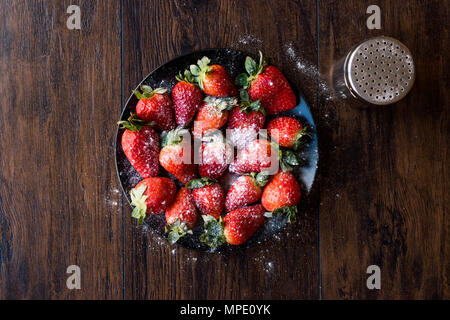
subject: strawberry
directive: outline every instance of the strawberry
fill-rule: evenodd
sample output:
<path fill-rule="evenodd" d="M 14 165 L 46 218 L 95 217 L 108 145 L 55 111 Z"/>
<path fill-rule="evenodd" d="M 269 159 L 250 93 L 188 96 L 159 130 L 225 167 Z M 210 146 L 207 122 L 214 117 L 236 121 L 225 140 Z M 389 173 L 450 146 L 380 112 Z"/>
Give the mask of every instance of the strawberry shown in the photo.
<path fill-rule="evenodd" d="M 231 130 L 230 141 L 236 146 L 238 150 L 242 149 L 252 141 L 256 139 L 259 132 L 264 126 L 265 120 L 265 111 L 261 106 L 259 100 L 255 101 L 251 101 L 246 90 L 241 90 L 240 95 L 241 98 L 240 105 L 232 109 L 230 115 L 227 128 Z"/>
<path fill-rule="evenodd" d="M 253 206 L 237 209 L 230 212 L 222 219 L 217 220 L 210 216 L 203 215 L 204 225 L 205 232 L 200 236 L 200 240 L 213 248 L 219 247 L 226 242 L 232 245 L 240 245 L 247 241 L 265 222 L 264 209 L 262 205 L 258 204 Z"/>
<path fill-rule="evenodd" d="M 236 159 L 231 163 L 229 167 L 229 171 L 235 173 L 241 173 L 260 172 L 266 169 L 272 169 L 271 167 L 278 164 L 279 159 L 278 150 L 275 149 L 269 141 L 262 139 L 252 141 L 248 146 L 238 152 Z"/>
<path fill-rule="evenodd" d="M 265 209 L 272 213 L 274 215 L 283 215 L 287 216 L 289 222 L 294 219 L 297 211 L 297 205 L 301 197 L 301 189 L 296 179 L 292 173 L 280 171 L 271 180 L 264 189 L 262 196 L 261 202 Z"/>
<path fill-rule="evenodd" d="M 130 192 L 131 204 L 134 208 L 132 212 L 132 217 L 138 219 L 138 225 L 143 221 L 147 214 L 158 214 L 165 211 L 174 199 L 176 192 L 176 188 L 175 184 L 171 179 L 164 177 L 150 177 L 152 178 L 147 178 L 138 183 Z"/>
<path fill-rule="evenodd" d="M 244 89 L 248 89 L 249 96 L 253 100 L 260 100 L 262 105 L 267 112 L 267 113 L 271 115 L 292 109 L 296 107 L 296 97 L 288 82 L 280 70 L 273 66 L 267 66 L 268 60 L 263 58 L 261 51 L 260 53 L 260 60 L 258 65 L 251 57 L 247 57 L 245 63 L 245 67 L 248 74 L 243 73 L 237 77 L 237 81 Z"/>
<path fill-rule="evenodd" d="M 159 172 L 158 158 L 160 146 L 158 134 L 147 124 L 142 120 L 137 118 L 135 114 L 131 114 L 127 121 L 122 121 L 118 122 L 122 129 L 126 129 L 122 136 L 121 145 L 122 143 L 122 148 L 126 156 L 132 165 L 143 178 L 147 178 L 157 176 Z"/>
<path fill-rule="evenodd" d="M 237 104 L 237 99 L 233 98 L 217 98 L 209 96 L 205 98 L 203 103 L 196 117 L 194 125 L 193 134 L 196 139 L 201 139 L 202 135 L 208 131 L 214 129 L 218 129 L 225 125 L 228 119 L 229 114 L 229 110 Z"/>
<path fill-rule="evenodd" d="M 252 204 L 256 202 L 261 198 L 262 190 L 261 188 L 268 182 L 268 174 L 262 172 L 258 174 L 253 173 L 250 175 L 244 175 L 235 180 L 231 186 L 226 196 L 225 206 L 227 212 Z"/>
<path fill-rule="evenodd" d="M 204 137 L 201 147 L 199 151 L 201 160 L 199 166 L 199 173 L 201 177 L 208 177 L 214 179 L 219 179 L 225 172 L 228 167 L 229 163 L 231 163 L 233 159 L 233 149 L 231 145 L 226 141 L 220 131 L 216 131 L 214 135 Z"/>
<path fill-rule="evenodd" d="M 186 186 L 191 189 L 193 189 L 193 195 L 194 201 L 197 207 L 202 214 L 212 216 L 216 219 L 220 217 L 223 211 L 225 202 L 225 195 L 221 186 L 214 179 L 206 178 L 191 180 Z"/>
<path fill-rule="evenodd" d="M 201 58 L 203 59 L 198 60 L 197 65 L 191 65 L 190 68 L 191 73 L 195 78 L 200 88 L 208 95 L 219 97 L 232 97 L 237 95 L 237 89 L 230 76 L 224 67 L 220 65 L 215 64 L 210 66 L 210 59 L 206 57 Z"/>
<path fill-rule="evenodd" d="M 136 106 L 136 114 L 142 119 L 147 122 L 153 121 L 155 123 L 155 127 L 159 130 L 170 130 L 174 128 L 175 124 L 173 112 L 173 105 L 169 95 L 167 89 L 159 88 L 153 90 L 150 86 L 142 85 L 141 87 L 142 93 L 138 90 L 134 91 L 134 93 L 139 100 Z"/>
<path fill-rule="evenodd" d="M 191 230 L 195 225 L 198 216 L 191 192 L 188 188 L 184 187 L 179 190 L 175 198 L 175 199 L 169 207 L 165 212 L 165 218 L 167 223 L 165 230 L 168 235 L 169 242 L 173 244 L 177 242 L 179 238 L 184 236 L 187 234 L 192 234 Z"/>
<path fill-rule="evenodd" d="M 196 112 L 198 111 L 202 103 L 203 99 L 203 94 L 201 90 L 198 86 L 193 83 L 195 81 L 191 73 L 187 69 L 184 73 L 184 77 L 180 74 L 176 78 L 179 82 L 175 85 L 171 93 L 175 111 L 175 119 L 178 126 L 182 126 L 184 127 L 188 125 L 194 117 Z"/>
<path fill-rule="evenodd" d="M 279 117 L 272 120 L 268 123 L 267 130 L 271 137 L 280 145 L 284 147 L 292 148 L 296 151 L 301 144 L 302 138 L 308 134 L 306 130 L 299 121 L 293 118 L 289 117 Z"/>
<path fill-rule="evenodd" d="M 180 127 L 169 132 L 163 132 L 163 147 L 159 155 L 159 161 L 163 168 L 173 175 L 176 179 L 185 184 L 196 177 L 196 166 L 193 162 L 193 153 L 190 141 L 183 138 L 190 134 L 187 130 Z"/>

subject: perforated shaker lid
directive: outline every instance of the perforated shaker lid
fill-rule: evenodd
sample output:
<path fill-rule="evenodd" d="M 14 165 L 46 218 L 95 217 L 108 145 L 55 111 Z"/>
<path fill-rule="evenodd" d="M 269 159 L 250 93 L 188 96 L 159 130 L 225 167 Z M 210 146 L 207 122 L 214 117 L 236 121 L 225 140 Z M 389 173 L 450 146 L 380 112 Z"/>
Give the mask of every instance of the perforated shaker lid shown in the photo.
<path fill-rule="evenodd" d="M 345 64 L 345 78 L 346 84 L 352 94 L 372 104 L 381 105 L 387 105 L 398 101 L 405 97 L 412 87 L 415 79 L 415 69 L 413 59 L 409 50 L 404 44 L 397 40 L 389 37 L 382 36 L 367 40 L 357 46 L 348 54 Z"/>

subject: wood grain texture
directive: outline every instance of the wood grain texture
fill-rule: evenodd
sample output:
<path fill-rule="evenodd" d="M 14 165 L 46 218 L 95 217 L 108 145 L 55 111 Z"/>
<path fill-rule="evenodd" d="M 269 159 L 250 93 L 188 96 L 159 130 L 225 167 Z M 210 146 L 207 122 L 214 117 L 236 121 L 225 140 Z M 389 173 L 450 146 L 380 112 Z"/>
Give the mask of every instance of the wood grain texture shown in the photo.
<path fill-rule="evenodd" d="M 0 2 L 0 92 L 1 96 L 0 171 L 0 299 L 79 299 L 122 298 L 122 234 L 121 195 L 116 177 L 113 151 L 114 123 L 120 114 L 120 36 L 120 16 L 119 3 L 111 1 L 78 1 L 82 14 L 82 29 L 71 31 L 66 28 L 67 8 L 72 1 L 46 0 L 20 1 L 6 0 Z M 66 268 L 73 263 L 81 268 L 81 290 L 67 290 L 66 285 Z"/>
<path fill-rule="evenodd" d="M 436 299 L 449 298 L 449 270 L 448 163 L 449 112 L 448 41 L 448 1 L 330 1 L 320 0 L 320 74 L 327 74 L 334 61 L 345 55 L 352 46 L 370 37 L 383 34 L 397 38 L 409 47 L 416 63 L 417 79 L 413 89 L 405 99 L 390 107 L 375 107 L 362 110 L 351 108 L 345 100 L 321 99 L 320 127 L 321 155 L 320 175 L 321 179 L 320 237 L 322 276 L 322 294 L 324 299 Z M 365 25 L 366 8 L 372 4 L 380 5 L 382 12 L 382 30 L 368 30 Z M 373 264 L 381 267 L 381 290 L 367 290 L 366 285 L 366 268 Z"/>
<path fill-rule="evenodd" d="M 256 53 L 259 48 L 295 82 L 305 91 L 305 95 L 315 112 L 316 79 L 305 78 L 299 71 L 292 68 L 287 54 L 294 50 L 301 51 L 303 57 L 312 62 L 316 61 L 316 20 L 316 7 L 313 1 L 139 1 L 126 0 L 124 4 L 124 74 L 125 92 L 129 93 L 150 72 L 159 65 L 179 55 L 197 50 L 209 48 L 234 48 Z M 317 209 L 318 201 L 315 189 L 304 217 L 295 225 L 282 232 L 278 238 L 240 252 L 224 255 L 203 253 L 169 245 L 152 231 L 136 229 L 134 221 L 130 218 L 130 208 L 126 206 L 126 298 L 151 299 L 315 299 L 319 297 L 318 276 L 318 231 Z M 291 51 L 287 51 L 286 45 L 291 45 Z M 276 2 L 277 10 L 272 10 Z"/>
<path fill-rule="evenodd" d="M 68 0 L 1 0 L 0 6 L 0 122 L 0 299 L 365 299 L 449 299 L 449 232 L 448 161 L 449 113 L 448 40 L 449 2 L 434 0 L 377 1 L 287 0 L 209 0 L 107 0 L 81 0 L 74 3 Z M 151 231 L 136 227 L 130 216 L 130 207 L 121 193 L 114 165 L 114 136 L 121 105 L 131 91 L 153 69 L 172 58 L 191 51 L 217 47 L 239 49 L 255 53 L 260 49 L 294 82 L 303 89 L 318 127 L 320 151 L 319 177 L 305 206 L 307 210 L 298 222 L 267 242 L 241 251 L 215 255 L 169 246 L 166 241 Z M 405 100 L 386 108 L 353 109 L 346 100 L 335 99 L 326 78 L 334 62 L 361 40 L 380 34 L 396 37 L 410 47 L 418 69 L 415 86 Z M 82 14 L 82 31 L 71 31 L 66 28 L 67 6 L 79 3 Z M 66 288 L 66 267 L 72 264 L 80 265 L 82 273 L 82 289 L 71 291 Z M 366 7 L 376 3 L 382 8 L 382 30 L 366 29 Z M 369 291 L 366 287 L 366 267 L 372 264 L 381 266 L 382 290 Z M 124 86 L 124 96 L 121 102 L 121 82 Z"/>

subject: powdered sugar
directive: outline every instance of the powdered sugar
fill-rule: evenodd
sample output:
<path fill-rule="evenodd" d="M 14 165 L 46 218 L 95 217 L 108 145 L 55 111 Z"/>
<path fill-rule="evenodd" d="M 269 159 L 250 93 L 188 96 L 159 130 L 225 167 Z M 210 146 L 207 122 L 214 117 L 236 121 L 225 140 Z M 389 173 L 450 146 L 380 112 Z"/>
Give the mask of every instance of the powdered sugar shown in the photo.
<path fill-rule="evenodd" d="M 318 81 L 318 86 L 319 92 L 318 92 L 322 99 L 329 100 L 333 100 L 339 98 L 346 98 L 345 94 L 341 93 L 338 94 L 333 88 L 333 86 L 329 83 L 330 81 L 325 79 L 320 73 L 316 65 L 311 62 L 304 59 L 302 55 L 298 51 L 293 42 L 284 45 L 283 49 L 290 62 L 292 62 L 297 70 L 302 73 L 302 75 L 312 82 Z"/>
<path fill-rule="evenodd" d="M 256 46 L 254 45 L 258 46 L 262 45 L 263 41 L 250 34 L 244 34 L 239 38 L 238 42 L 243 45 Z"/>

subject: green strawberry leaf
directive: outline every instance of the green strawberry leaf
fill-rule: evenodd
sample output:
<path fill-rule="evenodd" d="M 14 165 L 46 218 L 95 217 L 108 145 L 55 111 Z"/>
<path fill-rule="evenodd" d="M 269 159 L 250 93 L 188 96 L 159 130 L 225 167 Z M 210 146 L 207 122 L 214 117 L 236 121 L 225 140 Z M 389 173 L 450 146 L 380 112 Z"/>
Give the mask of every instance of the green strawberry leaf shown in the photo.
<path fill-rule="evenodd" d="M 121 129 L 126 129 L 135 132 L 139 131 L 142 127 L 146 126 L 150 126 L 150 127 L 154 125 L 154 122 L 149 122 L 147 123 L 143 120 L 139 118 L 136 114 L 132 113 L 131 113 L 130 117 L 125 121 L 119 121 L 118 123 L 120 127 L 118 128 Z"/>
<path fill-rule="evenodd" d="M 257 74 L 258 70 L 258 66 L 255 60 L 254 61 L 251 57 L 247 56 L 245 62 L 245 68 L 247 72 L 250 76 L 254 76 Z"/>
<path fill-rule="evenodd" d="M 201 177 L 203 178 L 195 179 L 194 179 L 190 181 L 186 184 L 186 187 L 190 189 L 195 189 L 200 188 L 211 185 L 212 183 L 216 183 L 217 181 L 217 180 L 207 177 Z"/>
<path fill-rule="evenodd" d="M 272 216 L 282 216 L 287 218 L 287 222 L 289 223 L 293 223 L 291 222 L 295 221 L 298 210 L 297 206 L 286 206 L 279 208 L 275 209 L 272 213 Z"/>
<path fill-rule="evenodd" d="M 283 161 L 282 160 L 280 164 L 282 171 L 287 172 L 291 171 L 294 169 L 291 166 Z"/>
<path fill-rule="evenodd" d="M 210 105 L 214 105 L 219 111 L 231 110 L 232 108 L 238 104 L 238 100 L 236 98 L 232 97 L 220 97 L 206 96 L 203 101 Z"/>
<path fill-rule="evenodd" d="M 303 127 L 303 129 L 297 133 L 293 147 L 294 150 L 298 150 L 301 146 L 302 147 L 305 142 L 305 139 L 303 138 L 307 137 L 311 138 L 312 136 L 312 134 L 307 127 Z"/>
<path fill-rule="evenodd" d="M 153 88 L 147 85 L 141 85 L 140 90 L 143 92 L 141 92 L 138 90 L 134 90 L 133 92 L 138 99 L 146 99 L 150 98 L 155 94 L 162 94 L 167 92 L 167 89 L 163 88 L 151 89 Z"/>
<path fill-rule="evenodd" d="M 289 165 L 293 165 L 294 166 L 299 165 L 299 162 L 294 152 L 289 150 L 284 150 L 283 153 L 283 158 Z"/>
<path fill-rule="evenodd" d="M 143 91 L 144 95 L 145 93 L 149 93 L 153 91 L 152 87 L 147 85 L 141 85 L 141 90 Z"/>
<path fill-rule="evenodd" d="M 183 75 L 180 70 L 179 74 L 175 77 L 177 81 L 184 81 L 190 83 L 197 84 L 194 77 L 190 71 L 189 70 L 185 70 Z"/>
<path fill-rule="evenodd" d="M 205 56 L 203 57 L 199 60 L 198 61 L 197 63 L 200 68 L 203 69 L 207 67 L 208 67 L 209 63 L 211 62 L 209 58 Z"/>
<path fill-rule="evenodd" d="M 190 65 L 190 73 L 192 74 L 193 78 L 192 80 L 203 90 L 203 79 L 206 73 L 210 72 L 211 71 L 211 67 L 209 66 L 210 60 L 207 56 L 204 57 L 197 61 L 197 65 Z"/>
<path fill-rule="evenodd" d="M 141 186 L 137 188 L 133 188 L 130 192 L 131 202 L 131 204 L 134 208 L 132 212 L 132 217 L 138 219 L 138 227 L 146 217 L 147 206 L 145 200 L 146 202 L 147 197 L 144 193 L 147 187 L 144 183 Z"/>
<path fill-rule="evenodd" d="M 269 64 L 269 59 L 265 58 L 264 59 L 261 51 L 259 51 L 260 59 L 258 65 L 255 60 L 248 56 L 246 57 L 245 64 L 245 68 L 248 74 L 241 74 L 236 78 L 236 82 L 237 84 L 245 89 L 249 88 L 253 80 L 255 80 L 258 75 L 263 72 L 265 66 Z"/>
<path fill-rule="evenodd" d="M 263 113 L 265 115 L 266 113 L 264 109 L 261 105 L 260 100 L 252 101 L 251 100 L 246 90 L 240 90 L 240 101 L 241 111 L 247 113 L 254 111 Z"/>
<path fill-rule="evenodd" d="M 191 65 L 190 67 L 190 71 L 193 76 L 198 76 L 200 75 L 201 69 L 196 65 Z"/>
<path fill-rule="evenodd" d="M 250 102 L 250 100 L 249 95 L 247 90 L 240 90 L 240 98 L 241 102 Z"/>
<path fill-rule="evenodd" d="M 292 166 L 296 166 L 300 165 L 300 163 L 297 158 L 297 157 L 293 151 L 284 149 L 279 149 L 280 166 L 281 166 L 282 171 L 291 171 L 293 170 Z"/>
<path fill-rule="evenodd" d="M 245 73 L 241 73 L 243 74 L 239 74 L 236 78 L 236 81 L 235 81 L 237 85 L 245 89 L 249 88 L 249 79 L 247 74 Z"/>
<path fill-rule="evenodd" d="M 204 222 L 204 233 L 199 237 L 200 241 L 206 244 L 212 248 L 216 248 L 226 243 L 226 239 L 224 235 L 224 224 L 222 218 L 220 218 L 217 221 L 214 217 L 207 215 L 202 215 Z"/>
<path fill-rule="evenodd" d="M 170 131 L 163 131 L 161 134 L 161 138 L 162 144 L 161 142 L 162 147 L 179 144 L 183 141 L 183 135 L 187 134 L 189 131 L 186 129 L 182 127 L 178 127 Z"/>
<path fill-rule="evenodd" d="M 137 90 L 133 90 L 133 94 L 138 98 L 136 99 L 142 100 L 140 99 L 144 99 L 143 93 L 142 95 L 141 92 Z"/>
<path fill-rule="evenodd" d="M 165 232 L 168 233 L 168 239 L 171 244 L 175 244 L 179 239 L 187 234 L 193 234 L 192 230 L 190 230 L 185 222 L 181 222 L 179 218 L 172 224 L 167 224 L 165 227 Z"/>
<path fill-rule="evenodd" d="M 163 94 L 167 92 L 168 90 L 164 88 L 158 88 L 154 90 L 153 89 L 153 94 Z"/>
<path fill-rule="evenodd" d="M 260 187 L 264 187 L 267 183 L 269 179 L 270 176 L 268 172 L 262 171 L 255 175 L 254 177 L 256 184 Z"/>

